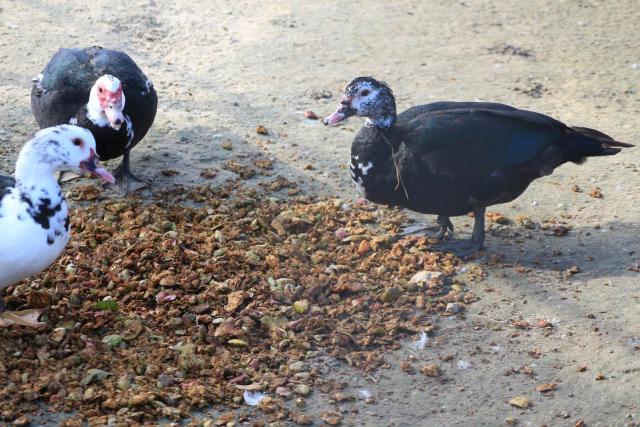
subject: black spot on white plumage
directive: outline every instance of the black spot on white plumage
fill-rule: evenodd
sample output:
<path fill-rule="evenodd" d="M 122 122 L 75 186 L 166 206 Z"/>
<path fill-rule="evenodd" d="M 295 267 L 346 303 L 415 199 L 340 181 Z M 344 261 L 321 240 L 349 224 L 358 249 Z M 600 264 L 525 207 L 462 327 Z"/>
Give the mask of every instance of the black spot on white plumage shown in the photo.
<path fill-rule="evenodd" d="M 550 173 L 557 167 L 566 162 L 582 163 L 589 156 L 612 155 L 631 145 L 616 141 L 601 132 L 588 128 L 570 127 L 548 116 L 500 104 L 480 102 L 439 102 L 413 107 L 397 116 L 393 93 L 388 85 L 369 77 L 356 78 L 346 86 L 339 108 L 323 121 L 327 124 L 335 124 L 353 115 L 366 118 L 365 124 L 352 142 L 350 171 L 353 180 L 369 200 L 378 203 L 405 207 L 418 212 L 438 215 L 438 222 L 445 231 L 452 229 L 449 217 L 476 212 L 472 241 L 441 246 L 463 255 L 471 253 L 481 248 L 484 241 L 484 213 L 487 206 L 512 201 L 520 195 L 533 180 Z"/>
<path fill-rule="evenodd" d="M 15 178 L 7 177 L 0 177 L 0 246 L 0 289 L 41 271 L 49 266 L 63 250 L 69 238 L 69 219 L 67 206 L 54 174 L 59 171 L 90 171 L 107 179 L 110 175 L 98 166 L 95 159 L 95 142 L 89 130 L 73 126 L 66 125 L 42 130 L 22 147 L 15 167 Z M 73 141 L 79 138 L 83 141 L 83 146 L 74 145 Z"/>
<path fill-rule="evenodd" d="M 40 128 L 65 123 L 71 123 L 89 129 L 96 139 L 98 156 L 104 161 L 124 156 L 122 163 L 118 169 L 118 174 L 129 189 L 129 180 L 139 180 L 129 172 L 129 151 L 144 138 L 154 121 L 157 107 L 157 95 L 153 85 L 138 66 L 126 53 L 97 47 L 80 49 L 60 49 L 51 59 L 41 74 L 34 81 L 31 97 L 32 110 Z M 97 81 L 104 81 L 109 90 L 121 86 L 122 100 L 121 116 L 110 121 L 108 112 L 101 103 L 97 85 Z"/>

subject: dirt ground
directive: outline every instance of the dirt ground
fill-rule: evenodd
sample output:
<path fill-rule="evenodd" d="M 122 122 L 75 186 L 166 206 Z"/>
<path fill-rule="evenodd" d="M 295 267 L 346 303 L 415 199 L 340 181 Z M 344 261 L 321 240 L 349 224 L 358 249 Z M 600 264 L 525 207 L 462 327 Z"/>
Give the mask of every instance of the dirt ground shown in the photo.
<path fill-rule="evenodd" d="M 493 100 L 549 114 L 570 124 L 594 127 L 624 142 L 640 143 L 637 118 L 640 113 L 640 11 L 636 0 L 604 1 L 502 0 L 359 2 L 156 1 L 94 2 L 25 0 L 0 2 L 0 171 L 11 174 L 18 149 L 37 129 L 29 104 L 31 78 L 40 71 L 59 47 L 81 47 L 95 44 L 128 52 L 153 81 L 160 100 L 155 125 L 131 156 L 134 172 L 154 182 L 152 188 L 200 183 L 201 169 L 217 169 L 216 184 L 235 175 L 222 167 L 225 160 L 247 160 L 260 153 L 274 160 L 277 173 L 304 182 L 304 192 L 357 197 L 347 170 L 350 142 L 362 122 L 354 119 L 340 127 L 328 128 L 301 115 L 306 108 L 324 116 L 335 109 L 343 85 L 355 76 L 372 75 L 388 82 L 396 93 L 399 110 L 437 100 Z M 536 223 L 562 223 L 571 230 L 561 237 L 548 230 L 495 226 L 484 251 L 474 262 L 483 265 L 489 276 L 473 290 L 481 297 L 461 316 L 437 320 L 438 331 L 424 350 L 405 349 L 388 355 L 389 367 L 369 376 L 328 360 L 323 366 L 328 377 L 349 383 L 354 392 L 366 388 L 376 401 L 367 405 L 361 400 L 336 405 L 344 410 L 344 425 L 365 426 L 504 425 L 508 416 L 521 425 L 575 426 L 582 420 L 588 426 L 638 425 L 640 419 L 640 299 L 639 257 L 640 177 L 636 148 L 613 157 L 592 159 L 582 166 L 566 165 L 534 184 L 513 204 L 493 208 L 512 219 L 524 214 Z M 407 374 L 398 367 L 402 360 L 416 364 L 439 363 L 444 373 L 439 379 Z M 535 324 L 540 317 L 551 321 L 553 328 L 518 329 L 512 322 L 521 319 Z M 320 394 L 308 404 L 319 412 L 335 406 Z M 519 410 L 508 403 L 515 396 L 526 396 L 533 405 Z M 544 395 L 534 389 L 541 383 L 558 383 L 557 390 Z M 472 223 L 467 217 L 453 220 L 466 233 Z M 262 137 L 254 132 L 257 125 L 264 125 L 271 134 Z M 175 168 L 180 175 L 166 177 L 160 171 Z M 588 195 L 595 187 L 601 188 L 602 199 Z M 231 141 L 232 150 L 222 149 L 223 141 Z"/>

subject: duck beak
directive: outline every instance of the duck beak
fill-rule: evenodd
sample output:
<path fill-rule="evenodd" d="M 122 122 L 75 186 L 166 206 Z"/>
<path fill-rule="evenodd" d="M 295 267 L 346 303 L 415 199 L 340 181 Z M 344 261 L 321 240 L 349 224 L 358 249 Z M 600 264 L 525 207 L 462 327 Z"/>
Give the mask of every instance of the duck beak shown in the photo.
<path fill-rule="evenodd" d="M 120 127 L 124 122 L 124 115 L 117 105 L 109 104 L 108 108 L 105 110 L 105 114 L 110 125 L 114 130 L 119 131 Z"/>
<path fill-rule="evenodd" d="M 346 98 L 341 102 L 341 104 L 336 111 L 322 120 L 323 124 L 328 125 L 335 125 L 356 114 L 358 112 L 353 108 L 351 106 L 351 100 Z"/>
<path fill-rule="evenodd" d="M 115 184 L 115 178 L 105 169 L 99 166 L 99 158 L 92 149 L 90 157 L 86 160 L 80 163 L 80 169 L 90 174 L 99 178 L 108 183 Z"/>

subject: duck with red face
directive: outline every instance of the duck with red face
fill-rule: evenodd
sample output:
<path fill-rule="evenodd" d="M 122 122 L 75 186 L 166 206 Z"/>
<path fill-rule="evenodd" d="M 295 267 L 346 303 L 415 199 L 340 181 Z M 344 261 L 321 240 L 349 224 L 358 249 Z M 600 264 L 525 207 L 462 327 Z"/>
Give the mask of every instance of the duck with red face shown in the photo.
<path fill-rule="evenodd" d="M 41 128 L 67 123 L 77 125 L 90 130 L 96 139 L 97 153 L 104 161 L 123 156 L 122 164 L 117 168 L 115 175 L 122 184 L 124 192 L 146 186 L 146 181 L 133 175 L 130 170 L 130 150 L 144 137 L 154 121 L 157 107 L 157 96 L 152 83 L 126 53 L 95 47 L 83 49 L 60 49 L 54 56 L 41 74 L 35 78 L 31 98 L 32 110 Z"/>

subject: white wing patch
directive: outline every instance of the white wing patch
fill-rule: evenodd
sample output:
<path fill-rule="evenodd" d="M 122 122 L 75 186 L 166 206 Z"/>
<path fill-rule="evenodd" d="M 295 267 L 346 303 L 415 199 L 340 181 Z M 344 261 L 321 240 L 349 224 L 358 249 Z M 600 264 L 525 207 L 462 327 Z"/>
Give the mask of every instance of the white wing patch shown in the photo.
<path fill-rule="evenodd" d="M 359 162 L 359 156 L 357 155 L 351 157 L 350 171 L 352 179 L 355 185 L 358 192 L 364 195 L 366 190 L 364 184 L 363 177 L 367 175 L 369 171 L 373 168 L 373 164 L 370 160 L 366 165 L 362 162 Z"/>

